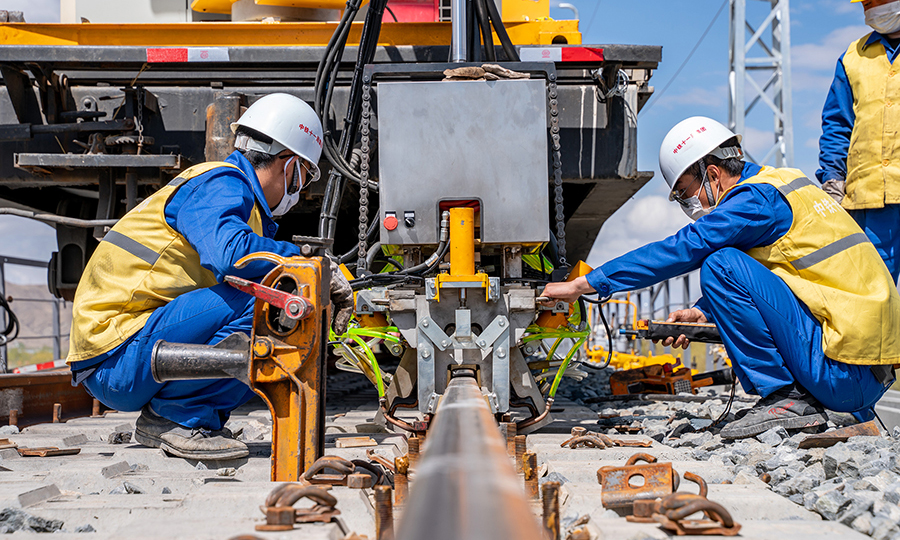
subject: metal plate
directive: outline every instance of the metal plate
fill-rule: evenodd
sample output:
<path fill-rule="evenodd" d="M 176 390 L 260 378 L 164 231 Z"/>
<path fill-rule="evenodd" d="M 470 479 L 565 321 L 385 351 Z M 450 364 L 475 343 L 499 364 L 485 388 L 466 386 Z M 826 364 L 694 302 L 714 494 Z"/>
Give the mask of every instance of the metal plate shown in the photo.
<path fill-rule="evenodd" d="M 387 211 L 400 215 L 413 210 L 418 218 L 414 227 L 399 226 L 393 231 L 381 228 L 381 243 L 386 244 L 438 244 L 439 202 L 443 200 L 480 200 L 480 236 L 483 243 L 526 243 L 547 241 L 549 233 L 547 122 L 547 102 L 545 80 L 516 80 L 509 81 L 402 82 L 378 84 L 380 221 Z"/>

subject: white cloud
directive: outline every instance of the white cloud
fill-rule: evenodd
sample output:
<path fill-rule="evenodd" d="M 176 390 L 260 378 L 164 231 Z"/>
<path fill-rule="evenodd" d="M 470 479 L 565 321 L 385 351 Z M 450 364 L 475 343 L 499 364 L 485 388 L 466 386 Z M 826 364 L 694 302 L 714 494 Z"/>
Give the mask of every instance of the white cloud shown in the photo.
<path fill-rule="evenodd" d="M 863 25 L 851 25 L 835 29 L 816 43 L 797 44 L 792 47 L 792 83 L 794 91 L 814 91 L 820 93 L 824 97 L 833 77 L 837 60 L 847 49 L 850 43 L 871 31 L 870 27 Z"/>
<path fill-rule="evenodd" d="M 588 259 L 589 264 L 596 267 L 603 263 L 648 243 L 666 238 L 687 224 L 689 220 L 676 203 L 669 202 L 666 196 L 654 194 L 630 200 L 606 221 L 597 238 Z"/>
<path fill-rule="evenodd" d="M 726 83 L 718 86 L 696 86 L 688 89 L 678 94 L 666 94 L 661 97 L 657 105 L 670 109 L 683 106 L 701 105 L 708 106 L 727 106 L 728 92 L 728 87 Z"/>

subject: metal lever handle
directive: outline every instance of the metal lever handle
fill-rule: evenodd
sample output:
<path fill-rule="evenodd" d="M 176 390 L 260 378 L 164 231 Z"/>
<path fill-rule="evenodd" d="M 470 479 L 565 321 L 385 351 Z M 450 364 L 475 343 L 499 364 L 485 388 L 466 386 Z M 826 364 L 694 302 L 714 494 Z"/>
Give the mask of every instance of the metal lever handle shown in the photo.
<path fill-rule="evenodd" d="M 247 280 L 233 276 L 226 276 L 224 280 L 234 287 L 240 290 L 264 301 L 273 306 L 283 309 L 286 316 L 293 320 L 303 319 L 309 316 L 314 310 L 312 302 L 306 298 L 302 296 L 291 294 Z"/>

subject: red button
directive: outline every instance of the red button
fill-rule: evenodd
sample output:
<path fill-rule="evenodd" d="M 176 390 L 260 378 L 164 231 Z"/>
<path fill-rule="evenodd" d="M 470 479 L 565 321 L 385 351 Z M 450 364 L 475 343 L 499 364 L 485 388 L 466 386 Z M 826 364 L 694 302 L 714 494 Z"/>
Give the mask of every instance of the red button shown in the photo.
<path fill-rule="evenodd" d="M 393 215 L 388 215 L 383 222 L 384 227 L 389 231 L 395 230 L 398 226 L 398 222 L 397 218 Z"/>

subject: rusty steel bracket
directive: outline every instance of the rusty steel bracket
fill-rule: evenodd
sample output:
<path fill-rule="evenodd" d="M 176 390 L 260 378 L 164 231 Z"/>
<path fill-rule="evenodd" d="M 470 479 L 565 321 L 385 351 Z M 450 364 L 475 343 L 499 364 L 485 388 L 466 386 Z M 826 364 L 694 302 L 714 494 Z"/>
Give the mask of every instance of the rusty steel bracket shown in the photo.
<path fill-rule="evenodd" d="M 355 469 L 355 465 L 351 462 L 343 458 L 335 456 L 323 456 L 314 462 L 303 474 L 302 479 L 310 484 L 336 486 L 346 486 L 348 482 L 348 476 L 352 474 Z M 322 472 L 327 469 L 337 472 L 337 474 Z"/>
<path fill-rule="evenodd" d="M 660 510 L 660 499 L 646 499 L 634 501 L 633 514 L 625 517 L 630 522 L 647 523 L 652 523 L 656 521 L 655 516 Z M 699 488 L 699 496 L 705 498 L 708 493 L 708 487 L 706 481 L 700 476 L 690 472 L 684 472 L 684 479 L 697 484 Z M 685 495 L 694 495 L 686 493 L 677 493 L 678 496 Z"/>
<path fill-rule="evenodd" d="M 807 437 L 800 441 L 798 448 L 800 449 L 817 448 L 815 447 L 823 448 L 832 446 L 840 442 L 846 442 L 851 436 L 879 436 L 881 433 L 874 420 L 840 428 L 833 431 L 819 434 L 814 434 Z"/>
<path fill-rule="evenodd" d="M 582 427 L 577 426 L 572 428 L 571 433 L 572 437 L 561 444 L 560 447 L 568 447 L 573 449 L 581 447 L 586 447 L 602 449 L 609 448 L 614 446 L 627 447 L 648 447 L 653 444 L 649 441 L 634 441 L 610 437 L 604 434 L 587 430 Z"/>
<path fill-rule="evenodd" d="M 289 483 L 280 485 L 268 495 L 265 506 L 259 507 L 266 516 L 266 523 L 255 527 L 257 531 L 285 531 L 294 529 L 294 523 L 328 523 L 341 512 L 335 508 L 337 502 L 336 498 L 323 489 L 316 487 Z M 302 498 L 308 498 L 315 503 L 312 507 L 296 509 L 292 505 Z"/>
<path fill-rule="evenodd" d="M 604 466 L 597 470 L 598 482 L 602 485 L 601 502 L 605 508 L 632 508 L 638 500 L 653 500 L 670 494 L 677 490 L 680 480 L 678 473 L 674 471 L 670 462 L 662 463 L 656 463 L 656 458 L 645 453 L 640 453 L 632 455 L 623 467 Z M 642 485 L 630 482 L 633 477 L 639 477 L 643 479 Z M 648 462 L 646 464 L 636 464 L 639 460 Z"/>
<path fill-rule="evenodd" d="M 658 501 L 658 511 L 654 513 L 653 517 L 664 529 L 675 532 L 678 536 L 689 535 L 703 535 L 736 536 L 741 529 L 741 525 L 735 522 L 728 511 L 719 504 L 709 500 L 703 496 L 685 493 L 674 493 Z M 707 519 L 697 520 L 688 520 L 687 517 L 698 512 L 703 512 Z"/>

